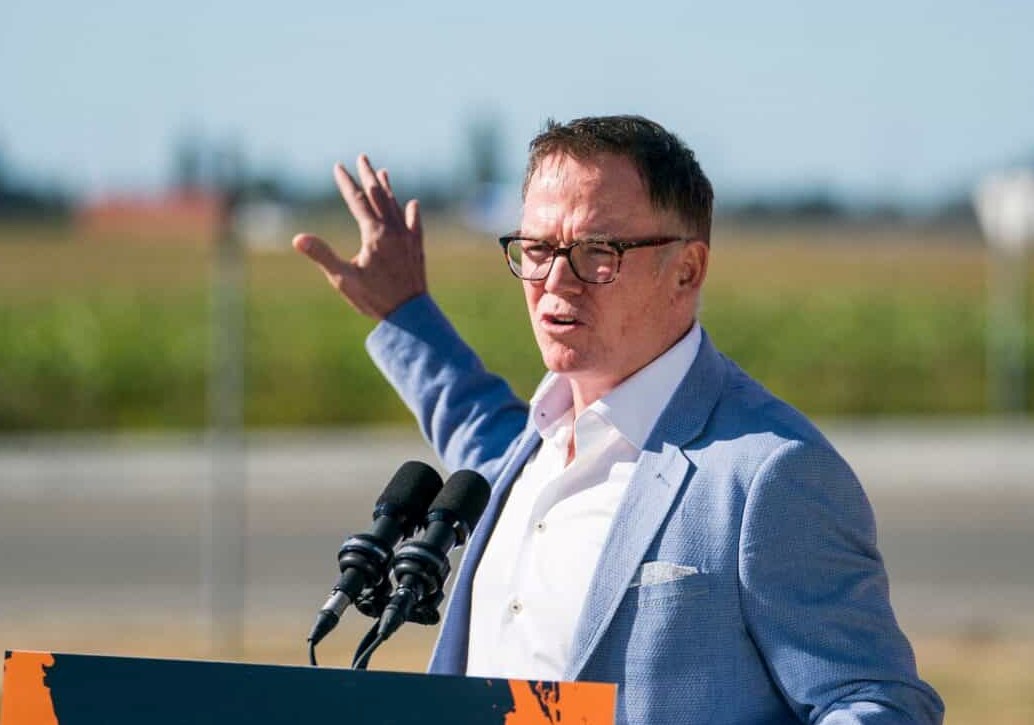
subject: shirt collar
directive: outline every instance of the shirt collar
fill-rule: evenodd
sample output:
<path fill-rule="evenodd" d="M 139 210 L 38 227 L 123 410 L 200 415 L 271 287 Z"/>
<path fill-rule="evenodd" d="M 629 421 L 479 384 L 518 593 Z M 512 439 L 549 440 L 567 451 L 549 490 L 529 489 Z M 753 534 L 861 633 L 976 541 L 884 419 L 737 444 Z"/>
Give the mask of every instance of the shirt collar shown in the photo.
<path fill-rule="evenodd" d="M 642 450 L 654 426 L 678 385 L 696 358 L 702 339 L 700 324 L 695 322 L 689 332 L 664 353 L 621 383 L 602 398 L 594 402 L 583 414 L 591 412 L 601 417 L 635 447 Z M 561 375 L 551 374 L 543 382 L 530 401 L 530 413 L 533 422 L 542 437 L 547 439 L 555 434 L 561 425 L 570 425 L 570 412 L 573 406 L 573 396 L 568 379 Z"/>

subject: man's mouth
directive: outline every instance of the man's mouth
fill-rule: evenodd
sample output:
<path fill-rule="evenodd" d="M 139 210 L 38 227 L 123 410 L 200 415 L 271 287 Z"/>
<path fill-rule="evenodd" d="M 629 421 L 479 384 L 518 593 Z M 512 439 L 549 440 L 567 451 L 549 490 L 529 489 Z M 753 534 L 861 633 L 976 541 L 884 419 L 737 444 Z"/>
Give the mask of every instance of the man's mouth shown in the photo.
<path fill-rule="evenodd" d="M 549 325 L 572 327 L 581 324 L 577 318 L 573 315 L 563 314 L 549 314 L 547 313 L 542 316 L 543 321 Z"/>

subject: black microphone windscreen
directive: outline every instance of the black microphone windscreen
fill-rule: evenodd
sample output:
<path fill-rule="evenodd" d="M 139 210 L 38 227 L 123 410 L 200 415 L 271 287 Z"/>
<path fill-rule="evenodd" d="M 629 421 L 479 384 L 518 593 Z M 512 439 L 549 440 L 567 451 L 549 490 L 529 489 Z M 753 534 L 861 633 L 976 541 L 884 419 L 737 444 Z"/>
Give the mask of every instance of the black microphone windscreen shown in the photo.
<path fill-rule="evenodd" d="M 429 507 L 430 512 L 442 510 L 450 511 L 470 529 L 474 528 L 487 505 L 491 492 L 490 484 L 479 474 L 470 470 L 460 470 L 450 476 L 444 487 Z"/>
<path fill-rule="evenodd" d="M 424 463 L 417 461 L 408 461 L 399 468 L 376 502 L 376 508 L 391 506 L 406 520 L 421 520 L 432 502 L 442 489 L 442 479 L 435 469 Z"/>

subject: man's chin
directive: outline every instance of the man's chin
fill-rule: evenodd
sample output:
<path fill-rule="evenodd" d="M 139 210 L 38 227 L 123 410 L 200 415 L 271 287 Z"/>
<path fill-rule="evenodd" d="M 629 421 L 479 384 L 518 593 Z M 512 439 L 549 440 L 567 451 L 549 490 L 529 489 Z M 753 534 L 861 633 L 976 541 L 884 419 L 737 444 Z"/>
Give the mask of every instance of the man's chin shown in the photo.
<path fill-rule="evenodd" d="M 549 354 L 543 355 L 543 360 L 546 368 L 552 372 L 560 375 L 571 376 L 575 375 L 585 370 L 584 362 L 580 356 L 576 354 L 568 353 L 563 355 Z"/>
<path fill-rule="evenodd" d="M 586 379 L 594 379 L 597 375 L 588 357 L 575 351 L 565 350 L 563 354 L 544 355 L 543 358 L 546 368 L 553 373 L 567 377 L 573 380 Z"/>
<path fill-rule="evenodd" d="M 576 345 L 573 340 L 569 342 L 555 339 L 547 335 L 540 335 L 537 340 L 545 367 L 552 372 L 566 376 L 591 375 L 598 360 L 591 354 L 592 350 L 580 345 Z"/>

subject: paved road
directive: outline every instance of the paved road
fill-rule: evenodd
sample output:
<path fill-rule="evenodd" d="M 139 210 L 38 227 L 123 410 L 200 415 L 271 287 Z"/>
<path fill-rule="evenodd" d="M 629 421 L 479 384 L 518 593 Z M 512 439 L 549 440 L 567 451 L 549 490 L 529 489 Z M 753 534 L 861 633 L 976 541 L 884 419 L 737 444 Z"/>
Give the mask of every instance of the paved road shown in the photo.
<path fill-rule="evenodd" d="M 111 622 L 203 621 L 202 532 L 212 461 L 202 437 L 49 437 L 0 439 L 0 648 L 30 646 L 28 640 L 50 627 L 79 628 L 114 626 Z M 995 425 L 962 422 L 933 425 L 828 424 L 824 427 L 863 480 L 877 512 L 881 544 L 891 575 L 893 601 L 906 632 L 923 633 L 970 631 L 1034 634 L 1034 423 Z M 366 528 L 374 499 L 400 463 L 410 458 L 435 461 L 425 444 L 411 433 L 389 430 L 250 436 L 242 466 L 248 490 L 241 607 L 247 637 L 263 631 L 264 623 L 305 631 L 335 574 L 335 553 L 344 533 Z"/>

